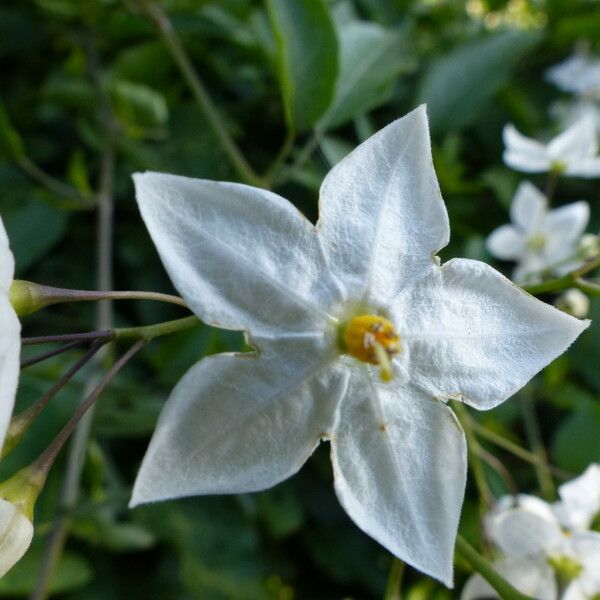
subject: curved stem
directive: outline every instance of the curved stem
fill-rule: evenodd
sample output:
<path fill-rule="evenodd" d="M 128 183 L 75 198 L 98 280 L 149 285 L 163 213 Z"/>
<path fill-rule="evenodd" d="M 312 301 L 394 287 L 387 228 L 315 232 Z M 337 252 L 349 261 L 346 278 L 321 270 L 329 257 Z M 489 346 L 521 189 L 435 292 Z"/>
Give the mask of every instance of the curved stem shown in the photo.
<path fill-rule="evenodd" d="M 401 600 L 401 589 L 405 566 L 404 562 L 394 556 L 389 573 L 385 592 L 383 600 Z"/>
<path fill-rule="evenodd" d="M 174 333 L 199 325 L 202 322 L 195 316 L 191 316 L 180 319 L 160 323 L 153 325 L 137 327 L 114 329 L 114 335 L 116 340 L 129 339 L 139 339 L 149 341 L 157 337 Z"/>
<path fill-rule="evenodd" d="M 535 600 L 531 597 L 523 594 L 516 589 L 497 572 L 491 563 L 482 556 L 459 534 L 456 540 L 456 549 L 471 565 L 498 593 L 503 600 Z"/>
<path fill-rule="evenodd" d="M 201 79 L 195 70 L 191 61 L 180 41 L 167 15 L 159 5 L 151 0 L 137 0 L 141 8 L 155 24 L 168 50 L 188 85 L 191 89 L 197 102 L 205 116 L 217 139 L 231 163 L 243 181 L 252 185 L 261 186 L 263 182 L 255 173 L 230 135 L 222 118 L 210 97 Z"/>

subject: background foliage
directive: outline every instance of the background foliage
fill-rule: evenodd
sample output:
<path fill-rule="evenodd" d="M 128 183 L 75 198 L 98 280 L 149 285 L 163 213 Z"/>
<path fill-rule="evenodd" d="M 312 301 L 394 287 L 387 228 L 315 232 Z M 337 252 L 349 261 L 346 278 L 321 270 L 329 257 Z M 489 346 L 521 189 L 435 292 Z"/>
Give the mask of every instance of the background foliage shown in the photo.
<path fill-rule="evenodd" d="M 256 173 L 268 173 L 269 184 L 316 220 L 318 187 L 328 168 L 374 131 L 423 102 L 428 103 L 437 172 L 450 215 L 453 238 L 442 258 L 458 255 L 491 261 L 482 244 L 486 234 L 507 219 L 507 208 L 520 177 L 501 164 L 501 127 L 510 120 L 527 134 L 556 133 L 557 125 L 547 110 L 561 95 L 542 78 L 545 68 L 562 60 L 583 40 L 600 52 L 600 14 L 598 0 L 427 0 L 267 0 L 161 0 L 162 6 L 231 134 Z M 136 210 L 130 173 L 149 169 L 211 179 L 240 180 L 198 102 L 153 23 L 136 0 L 4 0 L 0 5 L 0 208 L 16 256 L 18 277 L 52 285 L 93 290 L 96 284 L 94 196 L 107 139 L 116 143 L 114 239 L 116 288 L 173 291 Z M 79 503 L 72 515 L 67 549 L 52 582 L 52 590 L 66 598 L 330 599 L 334 598 L 382 598 L 391 562 L 389 554 L 351 523 L 335 500 L 326 445 L 321 448 L 297 476 L 274 489 L 250 496 L 197 498 L 126 510 L 130 487 L 159 412 L 169 392 L 185 370 L 203 355 L 243 346 L 241 334 L 203 327 L 153 343 L 123 372 L 98 404 Z M 599 458 L 600 326 L 595 323 L 568 354 L 558 360 L 514 399 L 494 411 L 472 416 L 487 428 L 523 446 L 529 445 L 522 407 L 533 402 L 552 464 L 574 475 Z M 0 596 L 21 596 L 33 591 L 65 468 L 58 464 L 37 508 L 35 547 L 0 583 Z M 20 448 L 2 464 L 3 477 L 34 458 L 45 447 L 79 401 L 88 373 L 72 381 L 45 412 Z M 24 320 L 25 335 L 92 330 L 93 306 L 74 305 L 49 309 Z M 21 408 L 36 400 L 76 358 L 73 352 L 26 370 L 17 402 Z M 114 306 L 118 325 L 149 324 L 184 314 L 174 308 L 140 302 Z M 585 198 L 592 204 L 592 232 L 600 229 L 600 188 L 596 182 L 574 179 L 560 181 L 556 203 Z M 480 444 L 500 459 L 521 491 L 539 493 L 534 466 L 481 440 Z M 407 568 L 403 590 L 409 600 L 457 597 L 431 580 Z M 473 543 L 479 539 L 480 494 L 470 483 L 460 527 Z M 502 473 L 484 464 L 488 484 L 496 496 L 509 490 Z M 41 185 L 33 163 L 61 182 Z M 470 571 L 458 561 L 456 579 L 459 587 Z M 598 300 L 591 315 L 600 317 Z"/>

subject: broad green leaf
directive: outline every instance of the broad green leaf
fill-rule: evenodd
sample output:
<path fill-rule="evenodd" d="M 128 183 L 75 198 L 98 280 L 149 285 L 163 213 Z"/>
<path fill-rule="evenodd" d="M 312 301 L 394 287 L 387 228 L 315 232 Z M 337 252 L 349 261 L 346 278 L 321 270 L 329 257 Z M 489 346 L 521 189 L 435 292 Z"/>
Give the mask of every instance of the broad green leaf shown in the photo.
<path fill-rule="evenodd" d="M 384 104 L 390 99 L 398 75 L 410 71 L 414 66 L 414 61 L 409 53 L 407 29 L 386 29 L 374 23 L 355 21 L 344 26 L 339 32 L 340 48 L 340 72 L 333 101 L 326 113 L 320 121 L 319 126 L 322 130 L 340 125 L 359 115 Z"/>
<path fill-rule="evenodd" d="M 541 38 L 540 32 L 524 31 L 505 31 L 466 43 L 440 55 L 429 67 L 421 83 L 417 103 L 427 103 L 430 127 L 433 133 L 459 129 L 476 121 L 481 115 L 494 95 L 507 80 L 513 67 L 520 58 L 535 47 Z"/>
<path fill-rule="evenodd" d="M 301 131 L 308 129 L 317 122 L 329 105 L 333 97 L 338 68 L 338 45 L 335 30 L 325 3 L 321 0 L 268 0 L 268 10 L 277 43 L 277 61 L 278 73 L 287 124 L 291 130 Z"/>
<path fill-rule="evenodd" d="M 24 148 L 22 140 L 19 134 L 13 127 L 2 103 L 0 103 L 0 155 L 4 155 L 13 158 L 18 158 L 24 155 Z"/>

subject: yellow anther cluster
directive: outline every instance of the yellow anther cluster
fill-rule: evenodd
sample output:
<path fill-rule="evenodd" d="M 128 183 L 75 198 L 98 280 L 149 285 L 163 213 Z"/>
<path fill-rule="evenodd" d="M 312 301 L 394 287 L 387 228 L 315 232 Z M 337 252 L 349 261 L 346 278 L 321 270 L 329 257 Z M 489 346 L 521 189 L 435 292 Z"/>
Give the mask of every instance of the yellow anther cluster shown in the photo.
<path fill-rule="evenodd" d="M 374 315 L 359 315 L 348 322 L 343 332 L 343 341 L 346 351 L 360 361 L 381 366 L 381 378 L 387 382 L 393 377 L 391 357 L 401 351 L 400 338 L 393 325 L 390 321 L 382 317 Z"/>

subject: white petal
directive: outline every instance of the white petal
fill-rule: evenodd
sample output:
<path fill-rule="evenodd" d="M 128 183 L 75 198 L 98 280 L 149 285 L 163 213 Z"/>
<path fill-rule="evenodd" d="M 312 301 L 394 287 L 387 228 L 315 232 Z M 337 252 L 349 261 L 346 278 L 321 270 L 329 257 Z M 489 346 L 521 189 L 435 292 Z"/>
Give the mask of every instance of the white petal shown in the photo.
<path fill-rule="evenodd" d="M 271 329 L 303 331 L 322 327 L 324 316 L 321 306 L 328 306 L 327 277 L 323 267 L 315 229 L 289 202 L 270 192 L 239 184 L 208 181 L 155 173 L 134 174 L 138 203 L 143 217 L 165 266 L 175 285 L 190 307 L 203 321 L 223 328 L 246 329 L 259 332 Z"/>
<path fill-rule="evenodd" d="M 320 219 L 317 226 L 332 270 L 344 284 L 347 298 L 384 298 L 393 295 L 410 280 L 420 276 L 433 262 L 433 255 L 449 242 L 448 216 L 441 196 L 432 161 L 428 126 L 425 108 L 420 107 L 372 136 L 332 169 L 323 182 L 320 194 Z"/>
<path fill-rule="evenodd" d="M 600 465 L 596 464 L 591 464 L 582 475 L 559 487 L 559 494 L 562 500 L 562 505 L 568 518 L 569 526 L 579 529 L 587 529 L 590 525 L 594 518 L 600 511 Z"/>
<path fill-rule="evenodd" d="M 588 178 L 600 177 L 600 158 L 591 158 L 579 162 L 575 162 L 567 169 L 567 174 L 574 176 Z"/>
<path fill-rule="evenodd" d="M 417 385 L 437 398 L 458 398 L 479 409 L 490 409 L 513 394 L 546 365 L 563 352 L 590 323 L 569 316 L 529 295 L 489 266 L 481 262 L 463 259 L 453 259 L 399 296 L 391 311 L 401 337 L 410 350 L 410 378 Z"/>
<path fill-rule="evenodd" d="M 494 562 L 493 566 L 505 579 L 521 592 L 539 600 L 557 600 L 557 587 L 552 568 L 541 558 L 513 560 L 515 559 L 506 558 Z M 460 600 L 481 600 L 491 598 L 500 598 L 496 591 L 477 573 L 471 577 L 463 589 Z"/>
<path fill-rule="evenodd" d="M 14 504 L 3 499 L 0 499 L 0 577 L 4 576 L 24 554 L 30 545 L 33 537 L 33 526 L 30 520 Z"/>
<path fill-rule="evenodd" d="M 511 220 L 526 232 L 534 232 L 542 225 L 547 209 L 548 204 L 545 195 L 540 192 L 534 185 L 526 180 L 519 185 L 512 202 L 510 210 Z"/>
<path fill-rule="evenodd" d="M 566 130 L 550 142 L 548 146 L 548 153 L 552 159 L 566 162 L 568 166 L 567 173 L 571 173 L 571 166 L 576 167 L 578 163 L 596 155 L 598 150 L 598 145 L 595 124 L 589 119 L 583 118 L 572 125 Z"/>
<path fill-rule="evenodd" d="M 588 223 L 590 212 L 589 204 L 584 201 L 578 201 L 550 211 L 545 217 L 543 228 L 546 235 L 547 245 L 544 252 L 550 265 L 567 258 L 575 252 L 575 245 L 578 239 L 584 231 Z"/>
<path fill-rule="evenodd" d="M 20 370 L 20 323 L 11 305 L 6 296 L 0 295 L 0 448 L 1 450 L 12 413 Z"/>
<path fill-rule="evenodd" d="M 386 385 L 367 373 L 367 369 L 362 366 L 354 371 L 346 396 L 340 405 L 338 425 L 332 440 L 332 460 L 334 468 L 336 494 L 345 510 L 358 526 L 397 556 L 414 567 L 442 581 L 448 586 L 452 586 L 452 559 L 466 476 L 466 447 L 462 430 L 452 412 L 444 405 L 414 389 L 394 382 Z"/>
<path fill-rule="evenodd" d="M 569 584 L 562 596 L 561 600 L 593 600 L 593 593 L 588 595 L 587 590 L 584 590 L 580 582 L 576 580 Z M 600 587 L 599 589 L 594 593 L 600 593 Z"/>
<path fill-rule="evenodd" d="M 522 232 L 517 229 L 513 225 L 505 224 L 493 230 L 486 240 L 486 247 L 490 253 L 497 258 L 504 260 L 514 260 L 518 259 L 526 252 L 525 243 L 525 239 Z"/>
<path fill-rule="evenodd" d="M 345 389 L 347 378 L 331 366 L 331 359 L 316 338 L 295 336 L 272 342 L 261 342 L 261 353 L 242 355 L 218 355 L 207 357 L 191 368 L 175 388 L 161 415 L 135 484 L 131 505 L 190 495 L 250 492 L 268 488 L 296 473 L 317 446 L 321 438 L 329 435 L 337 403 Z"/>
<path fill-rule="evenodd" d="M 528 172 L 542 172 L 548 170 L 550 166 L 550 161 L 547 152 L 546 146 L 535 140 L 527 137 L 518 132 L 512 124 L 509 124 L 504 127 L 503 134 L 503 138 L 505 146 L 505 151 L 503 157 L 505 164 L 517 170 Z"/>
<path fill-rule="evenodd" d="M 8 293 L 14 277 L 14 258 L 12 253 L 9 248 L 9 241 L 1 217 L 0 220 L 0 292 Z"/>
<path fill-rule="evenodd" d="M 503 553 L 509 556 L 518 557 L 533 556 L 537 554 L 549 554 L 552 548 L 560 544 L 563 535 L 557 520 L 550 521 L 531 511 L 520 508 L 516 508 L 504 512 L 492 521 L 489 527 L 490 536 Z"/>

